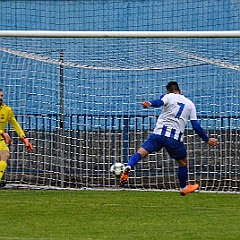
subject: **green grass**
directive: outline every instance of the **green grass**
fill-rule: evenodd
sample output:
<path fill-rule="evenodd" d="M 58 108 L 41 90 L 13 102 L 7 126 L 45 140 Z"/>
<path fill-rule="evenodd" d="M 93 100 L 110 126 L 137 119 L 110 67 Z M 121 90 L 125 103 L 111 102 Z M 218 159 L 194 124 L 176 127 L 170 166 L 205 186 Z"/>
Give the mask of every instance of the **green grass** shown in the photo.
<path fill-rule="evenodd" d="M 151 240 L 158 239 L 185 239 L 202 239 L 206 240 L 213 239 L 240 239 L 240 194 L 218 194 L 196 193 L 183 197 L 178 193 L 174 192 L 157 192 L 127 191 L 94 191 L 88 190 L 84 191 L 52 190 L 2 190 L 0 193 L 0 208 L 1 212 L 0 229 L 0 239 L 70 239 L 105 239 L 109 240 L 114 239 L 132 239 L 136 240 L 147 239 Z"/>

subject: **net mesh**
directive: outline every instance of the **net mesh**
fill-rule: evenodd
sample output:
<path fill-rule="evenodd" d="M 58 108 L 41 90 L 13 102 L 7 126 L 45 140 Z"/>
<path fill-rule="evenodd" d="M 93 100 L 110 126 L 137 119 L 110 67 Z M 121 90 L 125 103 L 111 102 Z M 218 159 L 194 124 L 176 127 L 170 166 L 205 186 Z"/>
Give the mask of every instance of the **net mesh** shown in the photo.
<path fill-rule="evenodd" d="M 35 151 L 29 154 L 25 153 L 24 147 L 9 125 L 8 131 L 15 141 L 11 149 L 11 157 L 5 177 L 10 187 L 22 186 L 48 188 L 118 188 L 118 182 L 110 173 L 110 167 L 115 162 L 125 163 L 152 131 L 161 109 L 142 110 L 140 101 L 156 99 L 165 92 L 165 87 L 168 81 L 178 81 L 184 95 L 188 97 L 195 103 L 200 122 L 210 137 L 218 137 L 219 146 L 211 149 L 193 132 L 191 125 L 187 125 L 185 142 L 188 150 L 189 170 L 189 182 L 199 182 L 202 190 L 239 192 L 240 178 L 239 153 L 239 114 L 240 110 L 239 95 L 239 39 L 224 38 L 216 39 L 106 39 L 0 38 L 0 79 L 5 96 L 5 103 L 12 107 L 18 120 L 35 147 Z M 178 190 L 177 165 L 164 150 L 151 154 L 145 159 L 139 162 L 131 174 L 128 188 Z"/>

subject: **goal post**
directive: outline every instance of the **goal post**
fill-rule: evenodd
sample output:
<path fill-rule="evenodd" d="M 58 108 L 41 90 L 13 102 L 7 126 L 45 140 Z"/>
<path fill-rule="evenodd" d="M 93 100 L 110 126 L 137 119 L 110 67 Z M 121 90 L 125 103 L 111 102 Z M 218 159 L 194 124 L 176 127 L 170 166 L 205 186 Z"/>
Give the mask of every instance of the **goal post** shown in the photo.
<path fill-rule="evenodd" d="M 168 81 L 178 81 L 184 95 L 188 97 L 195 103 L 200 123 L 209 136 L 218 138 L 220 144 L 215 148 L 211 148 L 199 138 L 188 123 L 185 135 L 185 142 L 188 151 L 189 171 L 189 183 L 200 182 L 200 191 L 240 193 L 240 162 L 239 158 L 240 126 L 240 78 L 239 49 L 240 31 L 128 31 L 0 31 L 0 83 L 5 95 L 5 103 L 12 107 L 16 116 L 35 148 L 33 153 L 25 154 L 24 147 L 10 126 L 7 130 L 15 142 L 11 149 L 11 156 L 5 176 L 8 188 L 24 187 L 29 188 L 74 189 L 93 188 L 114 189 L 119 188 L 118 181 L 111 175 L 110 168 L 114 162 L 126 163 L 131 155 L 135 152 L 153 129 L 161 109 L 141 109 L 141 101 L 156 99 L 165 92 L 165 87 Z M 140 161 L 132 171 L 129 180 L 128 189 L 178 190 L 179 186 L 177 175 L 177 163 L 163 150 Z"/>

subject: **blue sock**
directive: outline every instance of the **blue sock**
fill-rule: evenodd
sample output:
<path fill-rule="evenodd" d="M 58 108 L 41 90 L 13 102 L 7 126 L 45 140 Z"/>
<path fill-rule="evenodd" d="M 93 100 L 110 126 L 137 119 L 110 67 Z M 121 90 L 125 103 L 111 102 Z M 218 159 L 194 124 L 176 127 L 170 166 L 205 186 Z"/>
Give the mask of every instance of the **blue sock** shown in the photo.
<path fill-rule="evenodd" d="M 128 162 L 127 166 L 130 166 L 132 169 L 137 163 L 137 162 L 141 160 L 141 155 L 138 153 L 134 153 L 130 158 Z"/>
<path fill-rule="evenodd" d="M 188 170 L 187 166 L 181 167 L 180 165 L 178 168 L 178 177 L 180 184 L 180 188 L 185 188 L 187 184 L 186 185 L 188 174 Z"/>

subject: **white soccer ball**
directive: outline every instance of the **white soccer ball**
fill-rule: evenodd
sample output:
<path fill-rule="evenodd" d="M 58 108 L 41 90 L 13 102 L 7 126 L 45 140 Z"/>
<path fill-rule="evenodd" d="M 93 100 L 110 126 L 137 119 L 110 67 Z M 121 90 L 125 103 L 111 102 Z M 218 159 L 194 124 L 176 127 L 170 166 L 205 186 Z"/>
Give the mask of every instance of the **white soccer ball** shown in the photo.
<path fill-rule="evenodd" d="M 124 165 L 124 164 L 118 162 L 116 163 L 115 163 L 111 166 L 110 171 L 114 177 L 120 177 L 122 173 L 125 166 Z"/>

